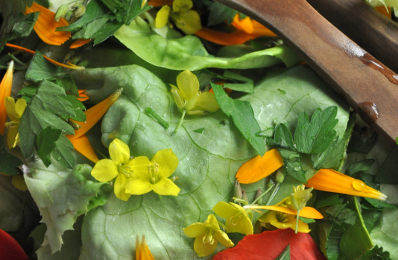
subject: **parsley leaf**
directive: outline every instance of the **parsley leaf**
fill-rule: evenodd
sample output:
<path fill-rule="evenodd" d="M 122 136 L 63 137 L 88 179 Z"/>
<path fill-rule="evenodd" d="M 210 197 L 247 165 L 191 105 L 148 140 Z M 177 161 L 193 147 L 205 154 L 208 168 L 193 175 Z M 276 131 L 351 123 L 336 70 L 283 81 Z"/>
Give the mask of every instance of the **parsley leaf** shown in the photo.
<path fill-rule="evenodd" d="M 318 153 L 323 152 L 336 137 L 336 131 L 332 129 L 335 127 L 338 122 L 338 119 L 336 119 L 337 111 L 337 107 L 333 106 L 327 108 L 323 111 L 319 108 L 315 111 L 311 118 L 311 122 L 309 119 L 309 116 L 304 112 L 299 115 L 297 127 L 294 135 L 294 139 L 296 144 L 296 149 L 300 152 L 308 154 Z"/>
<path fill-rule="evenodd" d="M 0 172 L 9 175 L 13 176 L 18 174 L 16 167 L 21 165 L 22 161 L 18 158 L 7 152 L 4 142 L 0 142 Z M 0 135 L 1 139 L 4 137 Z"/>
<path fill-rule="evenodd" d="M 235 100 L 231 98 L 226 94 L 221 86 L 211 83 L 211 86 L 214 92 L 217 101 L 221 109 L 227 116 L 231 117 L 235 125 L 241 133 L 257 152 L 259 155 L 263 156 L 265 152 L 265 148 L 264 139 L 256 135 L 257 133 L 261 131 L 260 127 L 254 116 L 253 110 L 249 102 L 239 100 Z"/>
<path fill-rule="evenodd" d="M 63 69 L 52 64 L 44 58 L 42 54 L 38 51 L 37 50 L 29 66 L 25 76 L 26 79 L 31 81 L 38 82 L 42 80 L 51 80 L 62 77 L 65 73 Z"/>

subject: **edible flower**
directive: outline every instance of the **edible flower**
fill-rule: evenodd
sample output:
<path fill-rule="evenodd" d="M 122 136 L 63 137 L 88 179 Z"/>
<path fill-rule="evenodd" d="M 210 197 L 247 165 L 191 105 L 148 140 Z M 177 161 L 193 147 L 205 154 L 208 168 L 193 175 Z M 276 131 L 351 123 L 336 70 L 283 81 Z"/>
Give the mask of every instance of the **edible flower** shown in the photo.
<path fill-rule="evenodd" d="M 213 208 L 214 213 L 222 218 L 226 218 L 226 224 L 225 222 L 226 230 L 229 234 L 234 232 L 241 233 L 246 235 L 253 234 L 253 227 L 251 218 L 248 213 L 243 207 L 239 205 L 234 203 L 218 202 Z"/>
<path fill-rule="evenodd" d="M 270 229 L 276 229 L 274 228 L 282 229 L 292 228 L 294 231 L 296 227 L 296 216 L 289 214 L 284 213 L 275 211 L 269 211 L 260 217 L 259 220 L 265 228 Z M 303 233 L 309 233 L 310 231 L 309 227 L 307 223 L 305 223 L 299 219 L 298 222 L 297 231 Z"/>
<path fill-rule="evenodd" d="M 127 144 L 120 140 L 116 138 L 110 143 L 109 148 L 110 159 L 103 159 L 97 162 L 92 170 L 91 175 L 97 180 L 101 182 L 107 182 L 112 180 L 116 177 L 114 184 L 114 190 L 116 197 L 122 200 L 127 201 L 132 194 L 130 193 L 126 193 L 125 188 L 126 184 L 133 178 L 133 173 L 138 172 L 146 171 L 150 162 L 147 157 L 143 156 L 136 157 L 132 159 L 130 156 L 130 150 Z"/>
<path fill-rule="evenodd" d="M 126 186 L 126 192 L 133 195 L 141 195 L 149 192 L 153 190 L 156 193 L 160 195 L 168 195 L 177 196 L 181 189 L 170 179 L 167 177 L 171 176 L 176 169 L 178 165 L 178 158 L 171 149 L 165 149 L 161 150 L 155 154 L 150 163 L 148 159 L 148 164 L 146 168 L 141 168 L 133 172 L 133 177 Z"/>
<path fill-rule="evenodd" d="M 55 19 L 55 13 L 45 7 L 33 2 L 32 6 L 27 8 L 25 11 L 25 14 L 36 12 L 41 12 L 33 28 L 42 41 L 48 44 L 55 45 L 60 45 L 67 41 L 71 37 L 71 33 L 66 31 L 56 31 L 56 27 L 61 27 L 68 26 L 67 22 L 64 18 L 60 18 L 58 22 Z"/>
<path fill-rule="evenodd" d="M 283 166 L 283 160 L 277 149 L 274 148 L 266 152 L 262 157 L 258 155 L 244 163 L 239 169 L 236 175 L 237 180 L 241 183 L 245 184 L 249 184 L 260 180 L 268 176 L 274 172 L 278 169 Z"/>
<path fill-rule="evenodd" d="M 196 76 L 189 70 L 185 70 L 177 76 L 177 87 L 171 84 L 170 85 L 172 89 L 171 90 L 174 100 L 178 107 L 182 112 L 182 116 L 178 125 L 175 131 L 176 133 L 183 120 L 186 113 L 192 115 L 202 115 L 208 112 L 214 112 L 218 110 L 219 106 L 214 95 L 209 92 L 199 92 L 199 82 Z"/>
<path fill-rule="evenodd" d="M 183 229 L 184 232 L 188 237 L 195 238 L 194 247 L 195 252 L 197 253 L 199 257 L 204 257 L 209 255 L 213 253 L 217 246 L 218 242 L 227 247 L 231 247 L 235 244 L 228 238 L 227 234 L 221 231 L 217 220 L 214 214 L 209 214 L 207 220 L 203 223 L 199 222 L 191 224 L 191 225 Z"/>
<path fill-rule="evenodd" d="M 79 97 L 77 97 L 78 100 L 83 102 L 84 101 L 88 100 L 89 98 L 87 94 L 85 94 L 86 92 L 86 90 L 78 90 Z"/>
<path fill-rule="evenodd" d="M 0 134 L 2 135 L 4 134 L 6 119 L 7 121 L 7 112 L 5 102 L 5 98 L 10 96 L 12 87 L 13 76 L 14 62 L 10 61 L 6 72 L 0 84 Z"/>
<path fill-rule="evenodd" d="M 97 163 L 99 160 L 87 136 L 85 135 L 83 135 L 75 139 L 71 140 L 71 142 L 73 145 L 75 150 L 82 154 L 84 156 L 88 159 L 94 163 Z"/>
<path fill-rule="evenodd" d="M 8 128 L 7 141 L 8 148 L 11 149 L 15 147 L 19 142 L 19 131 L 18 133 L 19 123 L 21 118 L 24 112 L 27 105 L 26 100 L 22 98 L 17 100 L 15 103 L 15 99 L 11 97 L 6 97 L 4 101 L 8 116 L 11 120 L 11 121 L 5 123 L 5 126 Z"/>
<path fill-rule="evenodd" d="M 201 23 L 199 14 L 195 11 L 190 9 L 193 7 L 193 2 L 190 0 L 174 0 L 172 4 L 172 9 L 169 5 L 164 5 L 158 12 L 155 19 L 155 27 L 160 28 L 164 27 L 168 22 L 169 18 L 174 22 L 177 27 L 187 34 L 193 34 L 201 29 Z"/>
<path fill-rule="evenodd" d="M 142 240 L 140 241 L 139 237 L 137 235 L 136 242 L 136 260 L 154 260 L 154 258 L 151 253 L 145 239 L 145 236 L 142 236 Z"/>
<path fill-rule="evenodd" d="M 311 178 L 307 182 L 306 187 L 312 187 L 316 190 L 320 190 L 324 191 L 351 195 L 355 196 L 372 198 L 380 200 L 386 200 L 387 196 L 379 191 L 367 185 L 362 181 L 336 171 L 331 169 L 321 169 Z"/>

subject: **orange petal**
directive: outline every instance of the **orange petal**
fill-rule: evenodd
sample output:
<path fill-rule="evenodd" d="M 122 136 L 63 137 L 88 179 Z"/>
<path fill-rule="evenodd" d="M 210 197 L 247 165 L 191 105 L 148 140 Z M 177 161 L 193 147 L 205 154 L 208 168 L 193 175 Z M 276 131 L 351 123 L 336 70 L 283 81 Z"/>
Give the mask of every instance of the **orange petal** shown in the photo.
<path fill-rule="evenodd" d="M 239 169 L 236 175 L 237 180 L 241 183 L 246 184 L 252 183 L 264 178 L 273 173 L 283 165 L 283 161 L 281 156 L 278 151 L 274 148 L 266 152 L 263 157 L 257 156 L 244 163 Z"/>
<path fill-rule="evenodd" d="M 243 19 L 240 18 L 240 14 L 238 12 L 234 17 L 233 22 L 232 20 L 232 25 L 239 30 L 242 30 L 249 34 L 252 34 L 254 30 L 253 25 L 251 20 L 248 16 Z"/>
<path fill-rule="evenodd" d="M 117 100 L 120 95 L 123 89 L 119 89 L 113 94 L 104 100 L 92 107 L 85 111 L 86 117 L 86 122 L 80 122 L 72 120 L 73 121 L 82 127 L 77 130 L 76 130 L 74 135 L 67 135 L 67 136 L 71 141 L 83 135 L 87 132 L 98 122 L 113 103 Z"/>
<path fill-rule="evenodd" d="M 149 0 L 148 5 L 155 7 L 163 6 L 164 5 L 171 5 L 173 4 L 173 0 Z"/>
<path fill-rule="evenodd" d="M 252 20 L 253 28 L 253 34 L 261 36 L 273 37 L 277 37 L 277 35 L 270 30 L 269 29 L 258 22 L 254 20 Z"/>
<path fill-rule="evenodd" d="M 383 6 L 382 6 L 375 7 L 376 10 L 388 18 L 391 19 L 391 9 L 392 8 Z"/>
<path fill-rule="evenodd" d="M 330 192 L 345 194 L 356 196 L 372 198 L 381 200 L 385 200 L 387 197 L 386 195 L 368 186 L 362 181 L 336 171 L 331 169 L 320 169 L 312 178 L 307 181 L 306 187 L 312 187 L 316 190 L 320 190 Z"/>
<path fill-rule="evenodd" d="M 86 69 L 83 67 L 77 66 L 73 64 L 69 63 L 68 63 L 69 65 L 64 64 L 56 61 L 44 55 L 43 56 L 44 58 L 53 64 L 57 66 L 58 66 L 69 69 L 79 70 Z M 33 55 L 35 54 L 35 51 L 30 50 L 26 48 L 16 45 L 8 43 L 5 44 L 5 45 L 12 48 L 19 50 L 21 50 Z"/>
<path fill-rule="evenodd" d="M 37 34 L 45 43 L 53 45 L 61 45 L 71 37 L 71 33 L 64 31 L 56 31 L 57 27 L 69 26 L 66 20 L 62 18 L 57 22 L 55 19 L 55 13 L 44 7 L 34 2 L 33 2 L 32 6 L 27 8 L 25 11 L 25 14 L 36 12 L 41 12 L 34 26 L 34 29 Z"/>
<path fill-rule="evenodd" d="M 12 87 L 13 75 L 14 62 L 12 61 L 8 64 L 8 68 L 0 84 L 0 134 L 3 135 L 4 133 L 5 128 L 5 124 L 7 120 L 7 113 L 5 105 L 5 98 L 10 96 Z"/>
<path fill-rule="evenodd" d="M 90 42 L 91 41 L 93 40 L 90 39 L 79 39 L 77 40 L 73 43 L 71 44 L 69 48 L 72 49 L 78 48 Z"/>
<path fill-rule="evenodd" d="M 201 29 L 196 32 L 195 31 L 195 35 L 201 38 L 217 44 L 224 45 L 233 45 L 242 44 L 252 39 L 259 37 L 258 35 L 251 34 L 247 34 L 246 32 L 241 30 L 237 30 L 231 33 L 228 33 L 219 31 L 204 27 L 201 28 Z"/>
<path fill-rule="evenodd" d="M 252 205 L 248 205 L 243 207 L 246 209 L 263 209 L 275 211 L 293 215 L 297 215 L 297 211 L 296 210 L 281 206 L 260 206 Z M 299 212 L 299 216 L 302 217 L 314 219 L 323 219 L 323 215 L 318 211 L 314 208 L 310 207 L 305 207 Z"/>
<path fill-rule="evenodd" d="M 79 96 L 77 99 L 80 101 L 82 101 L 82 102 L 87 100 L 89 99 L 88 95 L 85 94 L 86 90 L 78 90 Z"/>
<path fill-rule="evenodd" d="M 136 244 L 136 260 L 154 260 L 154 258 L 151 253 L 148 246 L 147 245 L 145 240 L 145 236 L 142 237 L 142 241 L 140 242 L 139 238 L 137 235 Z"/>
<path fill-rule="evenodd" d="M 99 160 L 89 140 L 86 135 L 83 135 L 78 138 L 71 140 L 75 150 L 76 150 L 92 162 L 97 163 Z"/>

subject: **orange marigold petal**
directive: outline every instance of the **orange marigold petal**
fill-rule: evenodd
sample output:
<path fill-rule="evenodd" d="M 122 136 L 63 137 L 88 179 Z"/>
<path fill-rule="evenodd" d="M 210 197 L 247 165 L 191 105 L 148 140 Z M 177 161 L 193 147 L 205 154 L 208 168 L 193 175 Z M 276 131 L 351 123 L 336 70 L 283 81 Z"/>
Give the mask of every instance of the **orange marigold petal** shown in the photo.
<path fill-rule="evenodd" d="M 72 120 L 73 121 L 82 127 L 77 130 L 76 130 L 74 135 L 67 135 L 67 136 L 71 141 L 83 135 L 91 129 L 102 117 L 113 103 L 117 100 L 120 95 L 122 91 L 122 89 L 118 89 L 115 93 L 111 95 L 107 98 L 94 106 L 90 108 L 85 111 L 86 117 L 86 122 L 80 122 Z"/>
<path fill-rule="evenodd" d="M 247 33 L 241 30 L 237 30 L 232 33 L 228 33 L 219 31 L 204 27 L 201 28 L 201 29 L 196 32 L 195 31 L 195 35 L 201 38 L 217 44 L 224 45 L 233 45 L 242 44 L 252 39 L 259 37 L 258 35 L 251 34 L 247 34 Z"/>
<path fill-rule="evenodd" d="M 78 90 L 79 97 L 77 98 L 78 100 L 83 102 L 84 101 L 88 100 L 89 98 L 89 96 L 85 94 L 86 90 Z"/>
<path fill-rule="evenodd" d="M 33 2 L 32 6 L 27 8 L 25 11 L 25 14 L 36 12 L 41 12 L 34 26 L 34 30 L 43 41 L 48 44 L 55 45 L 61 45 L 71 37 L 71 33 L 64 31 L 56 31 L 56 27 L 60 27 L 69 26 L 66 20 L 62 18 L 57 22 L 55 19 L 55 13 L 44 7 L 34 2 Z"/>
<path fill-rule="evenodd" d="M 240 18 L 240 14 L 238 12 L 234 17 L 233 22 L 232 20 L 232 25 L 239 30 L 242 30 L 249 34 L 252 34 L 254 31 L 252 20 L 251 21 L 250 17 L 246 17 L 243 19 Z"/>
<path fill-rule="evenodd" d="M 387 197 L 386 195 L 368 186 L 362 181 L 336 171 L 331 169 L 320 169 L 312 178 L 307 181 L 306 187 L 312 187 L 316 190 L 320 190 L 324 191 L 350 195 L 364 197 L 372 198 L 381 200 L 385 200 Z"/>
<path fill-rule="evenodd" d="M 78 48 L 92 41 L 91 39 L 79 39 L 77 40 L 73 43 L 71 44 L 69 48 L 72 49 Z"/>
<path fill-rule="evenodd" d="M 293 215 L 297 215 L 297 211 L 296 210 L 281 206 L 265 206 L 247 205 L 249 206 L 244 206 L 244 208 L 255 209 L 262 209 L 275 211 Z M 318 211 L 314 208 L 310 207 L 305 207 L 299 212 L 299 216 L 302 217 L 314 219 L 323 219 L 323 215 Z"/>
<path fill-rule="evenodd" d="M 78 138 L 71 140 L 75 150 L 76 150 L 92 162 L 97 163 L 99 160 L 89 140 L 86 135 L 83 135 Z"/>
<path fill-rule="evenodd" d="M 154 260 L 154 258 L 151 253 L 147 244 L 145 240 L 145 236 L 142 237 L 142 241 L 140 241 L 138 236 L 137 235 L 136 246 L 136 260 Z"/>
<path fill-rule="evenodd" d="M 236 175 L 237 180 L 241 183 L 246 184 L 252 183 L 266 177 L 274 172 L 278 169 L 283 166 L 283 161 L 281 156 L 278 151 L 274 148 L 266 152 L 263 157 L 257 156 L 244 163 L 239 169 Z"/>
<path fill-rule="evenodd" d="M 10 96 L 12 87 L 13 75 L 14 63 L 15 62 L 11 61 L 8 66 L 8 68 L 0 84 L 0 134 L 3 135 L 4 133 L 5 128 L 5 124 L 7 120 L 7 113 L 5 105 L 5 98 Z"/>
<path fill-rule="evenodd" d="M 277 37 L 278 36 L 269 29 L 263 25 L 258 22 L 254 20 L 252 20 L 253 28 L 253 34 L 261 36 L 273 37 Z"/>

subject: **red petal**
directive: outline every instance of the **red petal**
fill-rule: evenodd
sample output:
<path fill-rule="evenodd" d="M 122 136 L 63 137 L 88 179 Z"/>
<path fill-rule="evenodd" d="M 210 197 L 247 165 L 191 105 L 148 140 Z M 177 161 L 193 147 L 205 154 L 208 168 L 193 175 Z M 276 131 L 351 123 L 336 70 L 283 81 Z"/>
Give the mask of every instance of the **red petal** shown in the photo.
<path fill-rule="evenodd" d="M 28 256 L 25 253 L 19 244 L 6 232 L 0 229 L 0 259 L 15 260 L 29 260 Z"/>
<path fill-rule="evenodd" d="M 287 245 L 290 245 L 291 260 L 326 260 L 326 259 L 317 246 L 309 234 L 305 233 L 301 233 L 295 234 L 293 229 L 279 229 L 272 231 L 266 231 L 260 234 L 248 235 L 233 248 L 220 252 L 212 259 L 215 260 L 275 260 L 283 251 Z"/>

